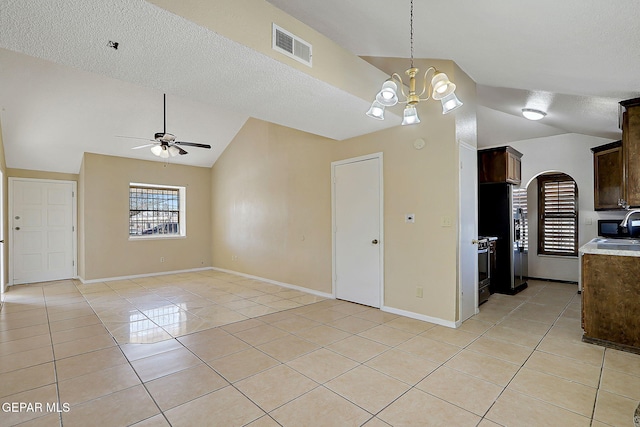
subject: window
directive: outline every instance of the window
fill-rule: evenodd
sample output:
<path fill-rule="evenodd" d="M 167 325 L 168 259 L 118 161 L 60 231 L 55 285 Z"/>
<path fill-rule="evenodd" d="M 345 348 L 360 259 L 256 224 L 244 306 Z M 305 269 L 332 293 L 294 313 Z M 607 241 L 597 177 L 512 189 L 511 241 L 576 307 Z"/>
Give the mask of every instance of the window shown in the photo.
<path fill-rule="evenodd" d="M 538 177 L 538 211 L 539 215 L 538 232 L 538 254 L 548 255 L 577 256 L 578 242 L 578 198 L 576 182 L 567 174 L 546 174 Z"/>
<path fill-rule="evenodd" d="M 186 235 L 184 210 L 185 202 L 185 187 L 179 187 L 159 186 L 148 184 L 131 183 L 129 190 L 129 237 L 173 237 Z"/>

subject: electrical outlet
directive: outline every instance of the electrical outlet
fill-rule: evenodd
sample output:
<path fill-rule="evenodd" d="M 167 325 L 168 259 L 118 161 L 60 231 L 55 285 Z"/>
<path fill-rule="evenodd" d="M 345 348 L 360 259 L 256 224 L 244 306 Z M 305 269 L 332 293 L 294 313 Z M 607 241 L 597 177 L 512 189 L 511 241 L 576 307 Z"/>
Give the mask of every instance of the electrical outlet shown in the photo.
<path fill-rule="evenodd" d="M 164 263 L 165 259 L 164 257 L 160 257 L 160 262 L 163 263 Z"/>
<path fill-rule="evenodd" d="M 441 219 L 440 223 L 441 227 L 451 227 L 452 225 L 452 220 L 450 216 L 442 216 Z"/>
<path fill-rule="evenodd" d="M 236 261 L 238 260 L 238 256 L 236 255 L 232 255 L 232 261 Z"/>
<path fill-rule="evenodd" d="M 423 288 L 421 287 L 416 287 L 416 297 L 419 298 L 423 298 Z"/>

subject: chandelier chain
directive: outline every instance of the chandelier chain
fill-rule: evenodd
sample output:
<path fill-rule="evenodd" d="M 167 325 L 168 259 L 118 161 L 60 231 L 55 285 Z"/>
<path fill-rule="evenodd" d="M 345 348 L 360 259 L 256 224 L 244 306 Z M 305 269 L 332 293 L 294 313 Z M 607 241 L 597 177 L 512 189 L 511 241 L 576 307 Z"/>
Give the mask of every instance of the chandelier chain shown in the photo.
<path fill-rule="evenodd" d="M 410 5 L 410 52 L 411 64 L 411 68 L 414 68 L 414 60 L 413 62 L 414 54 L 414 38 L 413 21 L 413 17 L 414 11 L 413 13 L 414 4 L 413 0 L 411 0 Z"/>

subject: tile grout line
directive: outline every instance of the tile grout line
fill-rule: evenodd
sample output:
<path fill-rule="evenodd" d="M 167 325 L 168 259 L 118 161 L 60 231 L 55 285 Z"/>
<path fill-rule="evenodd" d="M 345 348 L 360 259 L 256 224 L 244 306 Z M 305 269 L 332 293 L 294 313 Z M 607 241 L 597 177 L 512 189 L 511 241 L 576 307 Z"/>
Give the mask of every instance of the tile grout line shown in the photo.
<path fill-rule="evenodd" d="M 237 338 L 246 343 L 249 347 L 277 360 L 278 364 L 272 367 L 251 375 L 247 378 L 260 373 L 277 366 L 285 365 L 317 384 L 316 386 L 304 393 L 288 401 L 273 409 L 271 412 L 321 387 L 346 400 L 357 407 L 363 409 L 366 413 L 371 414 L 371 413 L 350 400 L 342 396 L 333 390 L 326 387 L 324 383 L 319 383 L 311 378 L 289 366 L 288 362 L 282 362 L 274 357 L 266 353 L 262 350 L 238 337 L 233 333 L 227 331 L 221 328 L 227 325 L 227 324 L 217 326 L 200 331 L 196 331 L 182 336 L 186 336 L 209 330 L 220 328 L 226 333 Z M 385 409 L 414 388 L 422 381 L 446 364 L 450 360 L 462 351 L 466 349 L 486 334 L 504 321 L 507 316 L 502 316 L 499 320 L 495 322 L 487 329 L 463 347 L 462 347 L 455 353 L 418 381 L 413 386 L 409 383 L 405 383 L 406 384 L 410 385 L 409 389 L 397 397 L 392 401 L 369 418 L 365 423 L 370 421 L 378 415 Z M 317 349 L 298 355 L 293 360 L 318 350 L 323 349 L 347 358 L 357 363 L 357 365 L 341 374 L 341 375 L 363 365 L 379 372 L 383 375 L 388 376 L 404 383 L 402 380 L 400 380 L 373 367 L 365 365 L 367 362 L 393 350 L 401 351 L 407 353 L 403 350 L 397 348 L 408 340 L 406 340 L 393 346 L 391 346 L 380 353 L 361 362 L 342 355 L 326 346 L 336 343 L 334 342 L 324 345 L 320 345 Z M 531 357 L 541 344 L 544 339 L 566 311 L 572 303 L 575 297 L 574 295 L 556 317 L 554 321 L 541 338 L 528 356 L 520 366 L 509 382 L 504 386 L 502 391 L 494 401 L 493 403 L 481 418 L 481 421 L 495 404 L 495 403 L 502 394 Z M 270 413 L 265 411 L 252 400 L 238 389 L 234 384 L 229 381 L 212 366 L 210 365 L 192 351 L 184 344 L 177 339 L 178 337 L 171 337 L 179 342 L 182 347 L 185 348 L 199 360 L 223 378 L 224 378 L 226 382 L 250 401 L 259 408 L 275 422 L 277 423 Z M 133 367 L 132 363 L 123 352 L 121 345 L 115 339 L 112 334 L 110 334 L 121 352 L 145 389 L 147 393 L 152 399 L 167 422 L 169 421 L 160 407 L 147 388 L 147 387 Z M 53 343 L 51 327 L 51 322 L 49 318 L 49 306 L 47 302 L 46 296 L 44 297 L 45 307 L 47 311 L 47 320 L 52 350 L 53 352 Z M 275 326 L 271 323 L 264 323 L 268 325 L 283 331 L 289 335 L 318 345 L 319 344 L 305 339 L 307 338 L 300 337 L 290 331 Z M 357 334 L 363 332 L 354 333 L 332 326 L 326 321 L 322 321 L 318 326 L 323 325 L 328 327 L 332 327 L 347 333 L 351 336 L 360 336 Z M 58 402 L 60 399 L 56 366 L 57 364 L 57 360 L 54 352 L 54 367 L 57 396 L 58 396 Z M 466 411 L 475 415 L 474 413 L 459 406 L 433 395 L 428 392 L 424 392 L 452 405 L 456 406 Z M 510 310 L 510 314 L 519 307 L 530 301 L 531 297 L 529 297 L 518 305 L 518 306 Z M 84 299 L 91 308 L 93 312 L 99 319 L 104 328 L 104 324 L 91 305 L 85 297 Z M 600 378 L 597 390 L 599 390 L 599 385 L 602 378 L 602 375 L 604 363 L 604 354 L 603 356 L 603 361 L 601 367 L 601 371 Z M 389 321 L 383 322 L 364 330 L 372 329 L 378 326 L 383 325 Z M 257 319 L 258 320 L 264 316 L 268 316 L 269 314 L 261 316 L 253 317 L 245 320 Z M 281 313 L 301 307 L 286 309 L 275 313 Z M 423 331 L 414 335 L 413 338 L 420 336 L 427 331 Z M 344 318 L 354 317 L 356 315 L 344 313 L 347 314 Z M 393 328 L 404 332 L 406 330 L 399 328 Z M 305 306 L 313 305 L 318 303 L 313 303 L 311 304 L 305 304 Z M 202 396 L 204 396 L 212 393 L 218 390 L 215 390 Z M 506 342 L 516 345 L 518 344 L 507 341 Z M 593 422 L 593 411 L 592 413 L 591 422 Z M 297 312 L 291 314 L 298 316 Z M 275 339 L 267 342 L 275 341 L 280 338 Z M 245 378 L 242 379 L 235 382 L 243 381 Z M 330 310 L 332 307 L 325 307 Z M 445 342 L 447 341 L 441 341 L 436 339 L 436 341 Z M 80 295 L 84 297 L 84 296 L 80 291 Z M 259 345 L 267 344 L 265 343 L 260 343 Z M 183 289 L 187 292 L 191 292 L 185 289 Z M 233 322 L 228 325 L 230 325 L 237 322 Z M 594 403 L 594 412 L 595 410 L 595 401 Z M 60 414 L 60 422 L 62 423 L 61 418 Z M 256 419 L 262 418 L 263 415 Z M 189 402 L 194 400 L 196 399 L 191 399 Z M 367 339 L 371 338 L 361 337 Z M 91 351 L 97 351 L 96 349 Z M 501 341 L 503 340 L 496 338 Z M 185 402 L 180 405 L 187 403 Z M 379 342 L 374 340 L 372 341 Z M 154 417 L 155 415 L 150 416 Z M 335 342 L 341 341 L 339 340 Z M 43 293 L 44 295 L 44 288 Z"/>
<path fill-rule="evenodd" d="M 49 309 L 46 298 L 44 287 L 42 287 L 43 301 L 45 306 L 45 310 L 47 314 L 47 324 L 49 332 L 49 336 L 51 343 L 52 357 L 53 359 L 54 377 L 56 392 L 56 394 L 58 405 L 62 405 L 60 397 L 59 383 L 58 379 L 57 366 L 57 360 L 55 352 L 55 347 L 53 341 L 53 334 L 51 330 L 51 320 L 49 316 Z M 58 415 L 59 426 L 63 427 L 62 411 Z"/>
<path fill-rule="evenodd" d="M 593 425 L 595 418 L 595 413 L 599 396 L 600 395 L 602 380 L 604 373 L 604 368 L 607 352 L 609 348 L 605 347 L 603 352 L 602 359 L 602 363 L 600 369 L 600 373 L 596 390 L 596 396 L 594 400 L 592 411 L 591 415 L 590 426 Z"/>
<path fill-rule="evenodd" d="M 559 313 L 554 321 L 533 349 L 530 354 L 513 376 L 505 386 L 503 390 L 498 396 L 482 418 L 484 419 L 491 409 L 495 404 L 499 398 L 504 392 L 522 369 L 529 359 L 533 355 L 549 332 L 555 325 L 558 320 L 571 304 L 576 295 L 580 295 L 577 292 L 565 305 L 563 309 Z M 584 415 L 580 414 L 571 410 L 542 400 L 526 394 L 525 395 L 536 400 L 559 408 L 571 412 L 580 416 L 584 417 Z M 486 418 L 490 421 L 496 422 L 488 418 Z M 591 418 L 590 423 L 593 422 Z M 545 284 L 545 289 L 547 286 Z"/>
<path fill-rule="evenodd" d="M 120 352 L 129 365 L 131 369 L 134 373 L 140 382 L 148 396 L 149 396 L 158 409 L 159 412 L 171 427 L 171 424 L 157 402 L 147 388 L 145 384 L 142 380 L 138 373 L 133 366 L 131 362 L 122 349 L 121 345 L 115 338 L 111 332 L 106 326 L 100 317 L 95 311 L 94 307 L 90 303 L 74 282 L 77 290 L 83 297 L 93 312 L 95 316 L 99 319 L 101 324 L 109 334 Z M 80 405 L 85 404 L 89 402 L 109 395 L 136 387 L 136 385 L 130 387 L 110 393 L 109 394 L 92 399 L 86 402 L 82 402 Z M 137 421 L 136 423 L 140 422 L 158 415 L 158 413 L 144 419 Z"/>

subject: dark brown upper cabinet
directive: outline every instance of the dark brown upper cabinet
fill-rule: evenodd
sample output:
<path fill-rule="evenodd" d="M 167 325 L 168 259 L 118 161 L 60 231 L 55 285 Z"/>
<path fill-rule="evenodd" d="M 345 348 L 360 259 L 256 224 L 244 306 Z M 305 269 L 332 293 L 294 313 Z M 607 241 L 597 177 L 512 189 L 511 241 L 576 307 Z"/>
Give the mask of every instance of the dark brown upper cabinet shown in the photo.
<path fill-rule="evenodd" d="M 518 185 L 521 183 L 521 160 L 522 154 L 510 146 L 501 147 L 481 150 L 478 151 L 478 174 L 479 183 L 508 183 Z"/>
<path fill-rule="evenodd" d="M 623 137 L 622 141 L 624 168 L 624 181 L 623 198 L 629 206 L 636 207 L 640 207 L 640 98 L 636 98 L 620 102 L 620 104 L 626 110 L 623 114 Z"/>
<path fill-rule="evenodd" d="M 591 149 L 593 153 L 594 161 L 594 210 L 603 210 L 620 209 L 619 201 L 624 198 L 624 189 L 623 191 L 624 177 L 623 156 L 622 141 L 618 141 L 597 147 Z"/>

